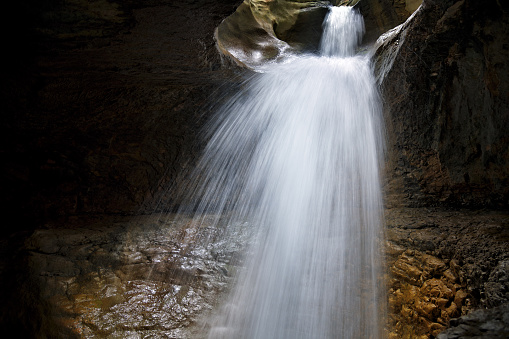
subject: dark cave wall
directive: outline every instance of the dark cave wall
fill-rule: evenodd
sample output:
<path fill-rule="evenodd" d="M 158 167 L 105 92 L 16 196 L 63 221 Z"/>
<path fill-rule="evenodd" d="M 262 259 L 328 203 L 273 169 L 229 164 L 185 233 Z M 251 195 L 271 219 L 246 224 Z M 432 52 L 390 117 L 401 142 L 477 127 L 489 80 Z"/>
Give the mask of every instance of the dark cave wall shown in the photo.
<path fill-rule="evenodd" d="M 413 19 L 406 22 L 403 27 L 386 39 L 377 49 L 376 64 L 384 100 L 384 112 L 387 123 L 389 158 L 388 177 L 389 202 L 414 206 L 438 205 L 507 208 L 509 203 L 509 79 L 507 60 L 509 60 L 509 28 L 508 3 L 492 1 L 465 1 L 426 1 Z"/>
<path fill-rule="evenodd" d="M 12 33 L 6 41 L 9 52 L 1 83 L 1 122 L 0 126 L 2 163 L 0 167 L 1 203 L 7 215 L 23 215 L 28 224 L 64 215 L 99 213 L 130 214 L 152 209 L 158 194 L 177 180 L 177 176 L 196 158 L 202 146 L 198 137 L 201 126 L 207 118 L 206 106 L 222 97 L 222 87 L 229 82 L 214 44 L 213 31 L 221 20 L 235 10 L 238 1 L 131 1 L 79 1 L 67 2 L 46 0 L 39 2 L 24 1 L 16 4 L 17 10 L 7 23 Z"/>
<path fill-rule="evenodd" d="M 1 83 L 1 171 L 2 203 L 5 213 L 37 219 L 85 213 L 136 213 L 153 210 L 155 202 L 196 159 L 203 144 L 198 135 L 208 111 L 204 107 L 223 98 L 222 86 L 234 82 L 231 72 L 223 67 L 213 39 L 213 32 L 220 22 L 237 8 L 239 1 L 168 1 L 64 2 L 47 0 L 40 2 L 21 1 L 7 24 L 14 30 L 5 41 L 9 51 Z M 508 69 L 508 30 L 507 3 L 493 0 L 481 3 L 466 1 L 426 1 L 413 19 L 378 48 L 377 60 L 385 106 L 388 135 L 389 164 L 388 171 L 388 203 L 415 206 L 440 205 L 507 208 L 508 201 Z M 368 30 L 385 29 L 382 25 L 400 23 L 408 14 L 403 0 L 387 9 L 386 1 L 364 1 L 358 6 L 366 17 Z"/>

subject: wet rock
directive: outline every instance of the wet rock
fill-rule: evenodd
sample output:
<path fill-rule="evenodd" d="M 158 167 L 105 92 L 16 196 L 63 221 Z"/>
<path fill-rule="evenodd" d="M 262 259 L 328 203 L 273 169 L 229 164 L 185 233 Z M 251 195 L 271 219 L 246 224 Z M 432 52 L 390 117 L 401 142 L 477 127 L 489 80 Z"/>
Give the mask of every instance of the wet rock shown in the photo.
<path fill-rule="evenodd" d="M 438 339 L 472 338 L 485 338 L 489 339 L 502 338 L 507 338 L 509 335 L 509 304 L 503 304 L 503 305 L 490 309 L 482 309 L 476 310 L 451 322 L 451 327 L 437 336 Z"/>
<path fill-rule="evenodd" d="M 246 224 L 225 229 L 224 225 L 212 226 L 202 224 L 199 230 L 191 219 L 162 215 L 152 215 L 133 219 L 124 217 L 105 218 L 98 222 L 88 219 L 68 221 L 65 228 L 50 223 L 25 241 L 30 278 L 40 289 L 22 291 L 36 302 L 44 304 L 47 312 L 38 315 L 46 325 L 34 332 L 33 336 L 43 336 L 49 333 L 66 333 L 72 337 L 95 337 L 164 336 L 183 338 L 197 338 L 200 334 L 200 318 L 210 311 L 227 288 L 232 277 L 226 273 L 241 262 L 230 260 L 241 255 L 239 251 L 247 246 L 249 235 Z M 42 253 L 41 249 L 53 249 L 48 253 Z M 203 239 L 216 239 L 212 243 Z M 193 234 L 192 238 L 184 236 Z"/>
<path fill-rule="evenodd" d="M 433 338 L 454 323 L 454 319 L 480 308 L 494 307 L 509 302 L 506 292 L 508 287 L 506 261 L 509 254 L 509 243 L 501 238 L 499 233 L 491 233 L 491 229 L 507 229 L 508 215 L 504 213 L 488 212 L 456 211 L 421 209 L 388 209 L 386 215 L 388 248 L 387 257 L 390 272 L 388 281 L 389 293 L 389 329 L 392 338 Z M 414 228 L 406 226 L 419 223 L 424 227 Z M 425 241 L 414 241 L 417 239 L 429 239 Z M 473 328 L 478 325 L 468 325 Z"/>
<path fill-rule="evenodd" d="M 386 0 L 362 0 L 356 5 L 364 18 L 366 29 L 366 34 L 364 38 L 364 43 L 373 43 L 382 34 L 395 27 L 401 24 L 419 7 L 423 0 L 396 0 L 392 1 Z"/>
<path fill-rule="evenodd" d="M 240 65 L 251 68 L 256 68 L 268 62 L 280 60 L 294 52 L 311 51 L 317 51 L 321 36 L 323 20 L 328 11 L 326 6 L 329 2 L 303 1 L 297 2 L 282 0 L 263 1 L 257 0 L 246 0 L 238 7 L 235 13 L 223 20 L 216 30 L 215 35 L 218 46 L 221 52 L 232 59 Z"/>
<path fill-rule="evenodd" d="M 396 1 L 376 0 L 362 0 L 303 1 L 269 0 L 246 0 L 237 8 L 236 12 L 221 22 L 216 31 L 215 35 L 218 47 L 223 54 L 230 58 L 240 66 L 255 69 L 267 63 L 280 61 L 299 53 L 314 53 L 318 51 L 322 32 L 322 23 L 328 11 L 327 6 L 336 5 L 357 6 L 365 19 L 367 33 L 364 39 L 364 43 L 372 43 L 382 33 L 404 22 L 417 8 L 423 0 L 400 0 Z"/>

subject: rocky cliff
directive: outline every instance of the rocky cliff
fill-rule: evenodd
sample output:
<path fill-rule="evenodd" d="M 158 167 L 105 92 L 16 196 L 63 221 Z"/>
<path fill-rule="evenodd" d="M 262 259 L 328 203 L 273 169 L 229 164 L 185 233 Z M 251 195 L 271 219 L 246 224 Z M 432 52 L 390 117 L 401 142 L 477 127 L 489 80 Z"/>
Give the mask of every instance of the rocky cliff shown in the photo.
<path fill-rule="evenodd" d="M 387 186 L 388 264 L 390 268 L 389 286 L 390 328 L 392 337 L 427 338 L 436 336 L 449 326 L 454 327 L 440 334 L 439 338 L 477 337 L 505 337 L 508 333 L 508 324 L 501 313 L 508 301 L 507 262 L 509 250 L 507 227 L 509 151 L 507 143 L 509 96 L 507 59 L 509 59 L 508 5 L 495 1 L 424 1 L 422 6 L 403 24 L 385 33 L 376 43 L 375 66 L 384 100 L 384 112 L 388 137 Z M 497 307 L 499 311 L 470 313 L 472 309 Z M 501 212 L 489 212 L 478 208 L 495 208 Z M 395 206 L 422 207 L 410 209 L 400 209 Z M 471 220 L 465 224 L 464 216 Z M 417 226 L 411 219 L 420 221 Z M 470 209 L 454 210 L 461 207 Z"/>
<path fill-rule="evenodd" d="M 418 205 L 488 206 L 507 209 L 509 202 L 509 155 L 508 140 L 509 120 L 506 114 L 509 110 L 509 72 L 507 62 L 509 55 L 509 27 L 508 4 L 496 1 L 477 2 L 476 1 L 424 1 L 423 5 L 412 18 L 384 35 L 377 50 L 377 67 L 383 95 L 389 142 L 390 164 L 388 169 L 391 191 L 400 196 L 396 198 L 399 203 Z"/>
<path fill-rule="evenodd" d="M 25 338 L 66 337 L 77 334 L 65 329 L 61 332 L 53 329 L 54 319 L 46 317 L 50 302 L 40 290 L 57 291 L 54 285 L 48 286 L 32 275 L 30 263 L 31 252 L 24 243 L 36 228 L 47 227 L 49 221 L 56 220 L 65 229 L 79 229 L 66 222 L 73 216 L 102 215 L 130 215 L 154 210 L 152 203 L 171 186 L 199 154 L 203 140 L 198 136 L 202 125 L 208 118 L 208 104 L 221 101 L 234 77 L 221 68 L 221 58 L 216 51 L 213 32 L 223 19 L 235 11 L 238 1 L 201 0 L 197 1 L 80 1 L 27 0 L 13 3 L 13 8 L 3 21 L 3 41 L 4 59 L 0 84 L 1 95 L 0 150 L 0 203 L 5 222 L 0 226 L 0 301 L 0 323 Z M 68 262 L 57 259 L 48 266 L 58 267 L 57 272 L 42 274 L 50 277 L 71 275 L 85 277 L 88 273 L 82 270 L 67 270 Z M 42 258 L 51 258 L 42 250 Z M 46 269 L 36 264 L 37 270 Z"/>

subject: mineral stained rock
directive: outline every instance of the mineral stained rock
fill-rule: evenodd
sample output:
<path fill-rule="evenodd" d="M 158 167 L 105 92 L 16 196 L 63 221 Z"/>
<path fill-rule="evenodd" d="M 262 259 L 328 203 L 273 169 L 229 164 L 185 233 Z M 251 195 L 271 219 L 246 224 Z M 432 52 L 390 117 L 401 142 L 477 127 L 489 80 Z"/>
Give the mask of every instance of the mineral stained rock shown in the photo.
<path fill-rule="evenodd" d="M 271 61 L 277 61 L 296 51 L 310 51 L 317 50 L 322 32 L 321 26 L 327 11 L 326 6 L 329 2 L 303 1 L 297 2 L 293 1 L 279 0 L 266 1 L 262 0 L 245 0 L 237 9 L 235 13 L 223 20 L 214 33 L 219 50 L 238 64 L 250 68 L 255 68 Z"/>
<path fill-rule="evenodd" d="M 468 316 L 473 310 L 497 307 L 509 302 L 509 241 L 509 214 L 502 212 L 436 209 L 424 208 L 391 208 L 386 211 L 387 234 L 386 259 L 388 270 L 389 338 L 421 338 L 426 339 L 434 337 L 451 325 L 458 323 L 457 317 Z M 500 319 L 500 323 L 509 326 L 508 319 Z"/>

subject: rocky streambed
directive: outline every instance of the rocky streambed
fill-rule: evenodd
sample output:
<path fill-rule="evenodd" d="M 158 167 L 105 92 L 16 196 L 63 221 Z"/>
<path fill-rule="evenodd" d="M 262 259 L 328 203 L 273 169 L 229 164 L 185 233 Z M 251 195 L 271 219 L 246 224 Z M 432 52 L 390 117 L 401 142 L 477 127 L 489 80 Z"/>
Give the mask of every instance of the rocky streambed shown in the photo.
<path fill-rule="evenodd" d="M 4 266 L 25 264 L 25 269 L 17 272 L 19 282 L 11 303 L 20 302 L 32 324 L 35 337 L 134 338 L 200 338 L 207 329 L 207 316 L 218 309 L 218 304 L 230 285 L 235 272 L 242 267 L 242 254 L 249 242 L 253 227 L 246 224 L 212 226 L 213 215 L 198 229 L 189 217 L 162 214 L 133 217 L 75 218 L 48 224 L 32 233 L 24 242 L 23 249 L 14 261 L 2 262 Z M 509 298 L 509 214 L 486 210 L 478 211 L 444 210 L 417 208 L 392 208 L 386 210 L 387 238 L 386 246 L 388 317 L 388 338 L 433 338 L 452 325 L 449 336 L 442 334 L 441 338 L 455 338 L 454 334 L 462 330 L 471 336 L 501 338 L 509 332 L 507 309 Z M 480 308 L 480 313 L 470 312 Z"/>
<path fill-rule="evenodd" d="M 247 243 L 247 229 L 245 225 L 232 225 L 226 232 L 224 227 L 207 227 L 207 221 L 199 228 L 188 218 L 156 214 L 141 217 L 79 218 L 48 224 L 37 230 L 25 241 L 23 253 L 16 264 L 27 264 L 22 278 L 24 282 L 14 293 L 27 303 L 21 306 L 27 311 L 37 309 L 37 313 L 27 314 L 31 322 L 39 325 L 32 334 L 36 337 L 132 338 L 192 338 L 199 337 L 201 329 L 199 318 L 211 310 L 227 287 L 236 266 L 241 262 L 240 251 Z"/>

